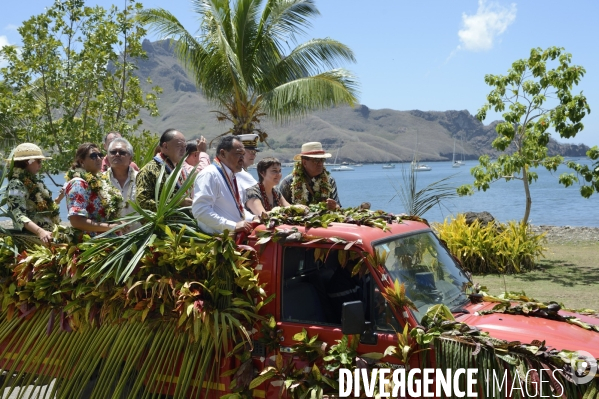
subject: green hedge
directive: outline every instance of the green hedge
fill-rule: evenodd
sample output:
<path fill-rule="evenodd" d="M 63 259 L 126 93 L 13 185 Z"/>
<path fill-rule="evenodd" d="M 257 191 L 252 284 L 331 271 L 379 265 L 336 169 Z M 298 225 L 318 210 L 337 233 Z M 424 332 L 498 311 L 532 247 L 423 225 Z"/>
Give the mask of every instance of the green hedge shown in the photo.
<path fill-rule="evenodd" d="M 462 264 L 468 270 L 475 274 L 502 273 L 521 273 L 533 269 L 539 258 L 543 256 L 545 239 L 544 234 L 535 234 L 530 231 L 529 227 L 513 220 L 506 224 L 490 224 L 483 226 L 477 221 L 467 226 L 464 215 L 459 214 L 456 218 L 447 219 L 442 223 L 434 223 L 433 227 L 441 239 L 445 241 L 450 251 Z"/>

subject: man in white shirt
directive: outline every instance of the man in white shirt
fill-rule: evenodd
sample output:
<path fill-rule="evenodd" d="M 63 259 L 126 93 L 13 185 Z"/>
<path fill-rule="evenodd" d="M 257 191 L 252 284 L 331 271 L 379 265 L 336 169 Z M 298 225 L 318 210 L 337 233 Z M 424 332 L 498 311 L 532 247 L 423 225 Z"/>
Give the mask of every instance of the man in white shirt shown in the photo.
<path fill-rule="evenodd" d="M 198 224 L 203 231 L 210 234 L 218 234 L 226 230 L 233 232 L 252 232 L 252 220 L 256 217 L 244 208 L 236 176 L 242 169 L 245 152 L 243 144 L 238 137 L 230 135 L 223 138 L 216 148 L 216 156 L 213 160 L 213 164 L 203 169 L 196 179 L 194 187 L 194 196 L 192 206 L 192 214 L 198 220 Z"/>
<path fill-rule="evenodd" d="M 257 180 L 248 172 L 248 168 L 254 163 L 258 149 L 257 147 L 259 135 L 255 134 L 244 134 L 237 136 L 244 146 L 245 150 L 245 153 L 242 171 L 236 174 L 238 184 L 241 191 L 240 193 L 243 203 L 247 201 L 246 194 L 246 190 L 254 185 L 258 184 Z"/>

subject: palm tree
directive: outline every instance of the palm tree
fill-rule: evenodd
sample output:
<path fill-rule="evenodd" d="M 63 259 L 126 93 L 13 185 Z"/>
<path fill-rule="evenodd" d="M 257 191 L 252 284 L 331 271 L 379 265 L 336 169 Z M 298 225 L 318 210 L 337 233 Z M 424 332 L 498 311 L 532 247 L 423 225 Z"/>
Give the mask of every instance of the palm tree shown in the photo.
<path fill-rule="evenodd" d="M 263 141 L 268 135 L 259 128 L 260 118 L 266 116 L 283 123 L 291 118 L 305 115 L 312 110 L 345 104 L 354 105 L 357 100 L 357 80 L 349 71 L 335 67 L 338 61 L 356 62 L 353 53 L 347 46 L 330 38 L 310 40 L 291 49 L 292 44 L 297 44 L 296 36 L 305 33 L 305 29 L 310 27 L 309 19 L 320 14 L 312 0 L 192 0 L 194 10 L 199 16 L 200 28 L 197 36 L 188 32 L 173 14 L 163 9 L 151 9 L 142 11 L 140 17 L 162 36 L 173 39 L 177 56 L 194 76 L 197 85 L 209 100 L 220 106 L 221 110 L 217 112 L 218 121 L 230 121 L 233 126 L 227 133 L 237 134 L 257 133 Z"/>

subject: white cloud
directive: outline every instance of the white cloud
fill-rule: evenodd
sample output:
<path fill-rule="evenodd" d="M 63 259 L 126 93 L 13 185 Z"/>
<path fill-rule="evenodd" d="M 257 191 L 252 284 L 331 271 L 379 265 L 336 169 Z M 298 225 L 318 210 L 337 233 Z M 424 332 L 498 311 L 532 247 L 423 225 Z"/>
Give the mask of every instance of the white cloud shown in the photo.
<path fill-rule="evenodd" d="M 4 29 L 5 30 L 16 31 L 18 28 L 18 26 L 13 24 L 11 24 L 7 25 Z"/>
<path fill-rule="evenodd" d="M 463 28 L 458 31 L 458 35 L 461 43 L 456 50 L 483 51 L 492 49 L 495 41 L 498 36 L 505 32 L 508 26 L 514 22 L 516 17 L 516 4 L 512 3 L 509 8 L 494 2 L 488 2 L 485 0 L 479 0 L 477 13 L 473 15 L 462 14 Z"/>

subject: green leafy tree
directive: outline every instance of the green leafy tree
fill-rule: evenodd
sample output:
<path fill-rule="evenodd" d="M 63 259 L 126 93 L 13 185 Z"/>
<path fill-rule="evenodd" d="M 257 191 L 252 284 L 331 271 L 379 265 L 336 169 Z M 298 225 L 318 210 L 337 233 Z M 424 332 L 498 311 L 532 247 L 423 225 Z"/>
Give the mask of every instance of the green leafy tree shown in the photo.
<path fill-rule="evenodd" d="M 260 118 L 265 116 L 283 122 L 292 117 L 306 115 L 310 110 L 345 104 L 353 105 L 356 101 L 357 81 L 348 70 L 335 68 L 338 61 L 355 61 L 353 53 L 347 46 L 330 38 L 310 40 L 295 47 L 297 36 L 303 34 L 310 26 L 309 19 L 319 14 L 313 0 L 191 0 L 200 22 L 198 35 L 188 32 L 174 15 L 163 9 L 144 10 L 141 15 L 159 34 L 176 40 L 174 44 L 178 56 L 195 78 L 196 83 L 206 97 L 221 108 L 217 113 L 218 120 L 231 122 L 232 126 L 228 132 L 234 134 L 257 133 L 263 141 L 268 135 L 259 128 Z"/>
<path fill-rule="evenodd" d="M 584 164 L 580 164 L 574 161 L 569 161 L 566 163 L 568 167 L 574 170 L 576 174 L 571 173 L 569 174 L 565 173 L 560 176 L 560 182 L 567 187 L 573 184 L 573 182 L 580 182 L 578 176 L 582 177 L 582 184 L 580 187 L 580 193 L 585 198 L 589 198 L 594 193 L 599 191 L 599 147 L 594 145 L 586 154 L 591 161 L 591 165 Z"/>
<path fill-rule="evenodd" d="M 485 75 L 485 82 L 494 89 L 487 95 L 487 103 L 477 112 L 477 118 L 483 122 L 489 109 L 501 113 L 505 122 L 499 123 L 496 128 L 498 136 L 492 143 L 493 148 L 502 152 L 495 161 L 491 161 L 489 156 L 485 155 L 479 158 L 479 164 L 471 169 L 476 189 L 486 191 L 494 181 L 503 180 L 509 181 L 514 179 L 522 181 L 526 199 L 526 205 L 522 223 L 527 225 L 532 203 L 529 185 L 538 179 L 538 175 L 533 168 L 542 167 L 554 172 L 563 161 L 561 156 L 548 156 L 548 145 L 551 128 L 563 138 L 572 138 L 583 129 L 582 118 L 591 111 L 584 95 L 572 93 L 573 86 L 577 85 L 586 72 L 581 66 L 571 65 L 571 54 L 565 52 L 563 48 L 552 47 L 545 50 L 538 48 L 532 49 L 529 58 L 516 61 L 506 75 Z M 462 195 L 473 193 L 473 185 L 465 185 L 458 188 L 458 193 Z M 563 176 L 559 178 L 562 184 L 572 183 L 575 179 L 575 175 Z"/>
<path fill-rule="evenodd" d="M 159 87 L 148 93 L 142 91 L 139 80 L 134 74 L 136 60 L 146 56 L 140 42 L 146 31 L 135 15 L 143 6 L 133 0 L 128 0 L 124 9 L 85 6 L 84 0 L 57 0 L 46 11 L 25 21 L 18 29 L 22 39 L 22 47 L 6 46 L 0 52 L 8 66 L 0 70 L 3 94 L 0 100 L 0 133 L 2 138 L 33 142 L 52 152 L 51 171 L 65 170 L 73 159 L 77 146 L 84 142 L 100 143 L 107 132 L 117 130 L 131 138 L 142 122 L 139 118 L 139 110 L 145 107 L 153 117 L 158 114 L 156 103 Z M 149 140 L 147 132 L 140 136 Z"/>

